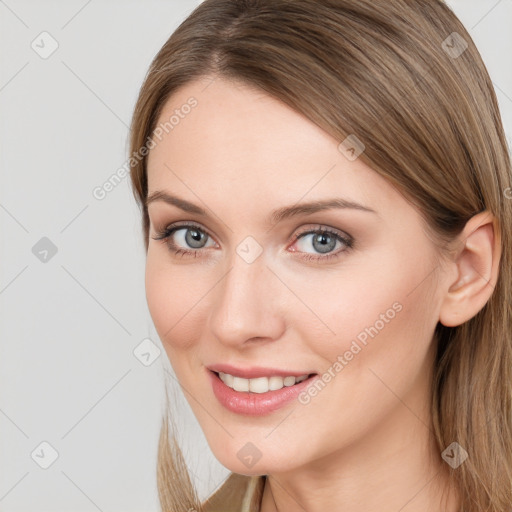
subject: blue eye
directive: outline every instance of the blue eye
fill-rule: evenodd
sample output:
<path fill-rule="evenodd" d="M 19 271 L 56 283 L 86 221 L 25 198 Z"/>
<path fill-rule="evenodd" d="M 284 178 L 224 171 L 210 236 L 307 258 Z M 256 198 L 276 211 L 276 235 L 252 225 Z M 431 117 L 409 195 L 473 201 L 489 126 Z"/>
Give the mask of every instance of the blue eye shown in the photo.
<path fill-rule="evenodd" d="M 306 260 L 324 261 L 334 258 L 340 257 L 341 253 L 345 252 L 353 247 L 353 238 L 349 235 L 320 226 L 315 229 L 311 229 L 302 232 L 294 236 L 293 246 L 299 242 L 308 245 L 318 252 L 313 254 L 306 251 L 293 249 L 291 252 L 300 253 L 302 258 Z M 200 256 L 201 249 L 208 247 L 215 246 L 215 243 L 207 231 L 195 224 L 186 223 L 184 224 L 173 224 L 158 232 L 154 240 L 158 240 L 165 241 L 171 253 L 176 256 L 191 256 L 196 257 Z M 342 247 L 335 252 L 332 252 L 338 244 Z M 208 245 L 209 240 L 212 244 Z"/>
<path fill-rule="evenodd" d="M 336 231 L 326 228 L 318 227 L 318 229 L 310 230 L 303 232 L 296 236 L 295 240 L 296 242 L 309 239 L 307 245 L 314 248 L 317 251 L 319 251 L 320 255 L 305 252 L 306 256 L 301 256 L 308 261 L 313 260 L 317 261 L 340 257 L 342 252 L 345 252 L 353 247 L 353 239 L 348 235 L 343 235 Z M 332 253 L 338 243 L 343 247 L 336 252 Z"/>
<path fill-rule="evenodd" d="M 194 224 L 182 224 L 180 225 L 172 225 L 157 233 L 157 237 L 154 237 L 155 240 L 161 240 L 166 241 L 170 251 L 175 255 L 189 255 L 196 256 L 200 249 L 207 246 L 203 245 L 203 241 L 212 237 L 204 230 Z M 172 238 L 177 238 L 184 244 L 188 244 L 192 250 L 184 249 L 178 245 L 176 243 Z M 185 232 L 177 236 L 172 236 L 181 231 Z"/>

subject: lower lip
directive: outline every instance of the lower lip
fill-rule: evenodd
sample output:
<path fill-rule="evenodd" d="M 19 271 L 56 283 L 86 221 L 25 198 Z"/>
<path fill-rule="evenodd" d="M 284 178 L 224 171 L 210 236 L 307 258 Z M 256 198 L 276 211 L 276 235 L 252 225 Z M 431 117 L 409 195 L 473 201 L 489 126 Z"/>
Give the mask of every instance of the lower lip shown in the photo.
<path fill-rule="evenodd" d="M 227 409 L 235 413 L 253 416 L 265 415 L 273 412 L 279 409 L 295 399 L 318 375 L 314 375 L 297 384 L 290 386 L 286 386 L 278 390 L 269 391 L 264 393 L 240 392 L 234 390 L 225 384 L 216 373 L 208 370 L 212 384 L 214 394 L 220 403 Z"/>

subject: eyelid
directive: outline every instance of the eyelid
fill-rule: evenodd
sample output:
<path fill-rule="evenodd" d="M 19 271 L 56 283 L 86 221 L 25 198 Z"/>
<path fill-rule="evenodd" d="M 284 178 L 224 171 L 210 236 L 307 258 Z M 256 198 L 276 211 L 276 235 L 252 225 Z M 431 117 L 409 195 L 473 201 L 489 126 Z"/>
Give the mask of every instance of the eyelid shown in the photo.
<path fill-rule="evenodd" d="M 157 240 L 161 239 L 160 235 L 165 235 L 165 233 L 172 230 L 174 235 L 174 232 L 181 228 L 194 227 L 203 232 L 210 238 L 218 245 L 213 235 L 211 235 L 210 231 L 202 226 L 201 224 L 193 221 L 177 221 L 169 224 L 165 224 L 162 228 L 155 228 L 156 234 L 159 238 L 152 238 Z"/>
<path fill-rule="evenodd" d="M 354 240 L 352 236 L 344 231 L 322 224 L 313 224 L 299 230 L 293 237 L 292 244 L 296 242 L 299 237 L 303 235 L 318 231 L 322 231 L 335 234 L 347 242 L 353 242 Z M 204 228 L 201 224 L 194 221 L 178 221 L 165 225 L 159 229 L 155 228 L 157 235 L 162 234 L 171 229 L 176 230 L 181 227 L 195 227 L 202 231 L 216 242 L 215 238 L 208 229 Z"/>
<path fill-rule="evenodd" d="M 308 227 L 301 230 L 294 235 L 295 241 L 302 235 L 320 231 L 334 234 L 338 236 L 348 242 L 353 242 L 353 237 L 344 231 L 322 224 L 317 224 L 312 227 Z"/>

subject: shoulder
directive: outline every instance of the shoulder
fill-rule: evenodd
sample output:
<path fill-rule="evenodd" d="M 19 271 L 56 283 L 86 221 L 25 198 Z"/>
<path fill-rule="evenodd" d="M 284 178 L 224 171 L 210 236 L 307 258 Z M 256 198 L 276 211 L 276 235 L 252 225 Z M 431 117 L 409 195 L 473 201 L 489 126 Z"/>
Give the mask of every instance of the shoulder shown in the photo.
<path fill-rule="evenodd" d="M 204 512 L 259 512 L 260 505 L 266 476 L 249 476 L 235 473 L 231 473 L 219 489 L 202 503 Z"/>

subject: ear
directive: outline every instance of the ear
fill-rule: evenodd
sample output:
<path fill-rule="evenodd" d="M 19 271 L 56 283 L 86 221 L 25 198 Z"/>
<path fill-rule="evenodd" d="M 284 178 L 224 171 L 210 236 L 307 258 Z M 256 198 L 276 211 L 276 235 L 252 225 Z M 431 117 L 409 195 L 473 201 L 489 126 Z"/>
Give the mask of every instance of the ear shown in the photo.
<path fill-rule="evenodd" d="M 457 240 L 457 246 L 454 259 L 450 264 L 454 266 L 454 273 L 458 278 L 448 283 L 448 289 L 441 305 L 439 320 L 445 326 L 452 327 L 462 324 L 476 315 L 484 306 L 492 294 L 497 280 L 501 250 L 501 238 L 499 232 L 497 220 L 490 212 L 484 211 L 471 218 L 467 223 Z"/>

